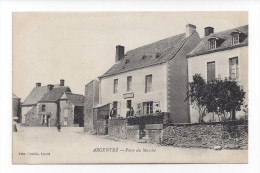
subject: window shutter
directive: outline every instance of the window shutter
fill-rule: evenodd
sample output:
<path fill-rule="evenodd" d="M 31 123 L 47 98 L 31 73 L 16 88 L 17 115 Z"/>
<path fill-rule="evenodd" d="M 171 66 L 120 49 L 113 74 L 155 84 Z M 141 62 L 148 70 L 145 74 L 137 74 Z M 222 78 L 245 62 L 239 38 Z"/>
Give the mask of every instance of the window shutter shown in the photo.
<path fill-rule="evenodd" d="M 121 116 L 121 102 L 117 102 L 117 111 L 118 109 L 117 114 Z"/>
<path fill-rule="evenodd" d="M 142 103 L 138 103 L 137 106 L 137 107 L 136 111 L 137 109 L 136 114 L 139 115 L 143 114 L 143 104 Z"/>
<path fill-rule="evenodd" d="M 207 81 L 209 82 L 215 80 L 215 62 L 211 62 L 207 63 Z"/>
<path fill-rule="evenodd" d="M 237 79 L 239 75 L 239 70 L 238 61 L 238 57 L 233 57 L 235 58 L 230 58 L 229 60 L 229 64 L 230 78 L 233 79 Z"/>

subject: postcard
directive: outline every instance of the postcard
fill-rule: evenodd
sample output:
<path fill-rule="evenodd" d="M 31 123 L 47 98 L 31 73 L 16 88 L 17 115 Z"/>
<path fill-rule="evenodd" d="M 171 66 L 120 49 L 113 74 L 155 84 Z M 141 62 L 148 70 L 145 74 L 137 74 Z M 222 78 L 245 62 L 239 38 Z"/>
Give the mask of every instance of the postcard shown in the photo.
<path fill-rule="evenodd" d="M 248 83 L 248 46 L 249 36 L 247 11 L 220 11 L 208 12 L 204 11 L 162 12 L 152 12 L 14 12 L 12 17 L 13 57 L 13 148 L 12 155 L 14 164 L 54 164 L 133 163 L 248 163 Z"/>

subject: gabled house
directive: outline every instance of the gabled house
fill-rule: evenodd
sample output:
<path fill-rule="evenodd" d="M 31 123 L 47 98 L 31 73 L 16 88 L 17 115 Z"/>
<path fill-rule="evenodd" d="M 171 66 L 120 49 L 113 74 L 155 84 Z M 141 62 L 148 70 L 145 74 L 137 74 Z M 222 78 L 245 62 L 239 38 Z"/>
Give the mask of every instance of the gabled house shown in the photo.
<path fill-rule="evenodd" d="M 25 124 L 25 117 L 29 114 L 34 114 L 35 117 L 37 113 L 36 108 L 37 105 L 39 100 L 48 92 L 48 90 L 47 86 L 41 86 L 41 83 L 36 83 L 36 85 L 32 90 L 28 96 L 26 97 L 24 101 L 21 105 L 21 109 L 22 119 L 21 123 L 24 124 Z"/>
<path fill-rule="evenodd" d="M 188 63 L 189 79 L 190 83 L 192 80 L 192 76 L 197 73 L 202 75 L 203 78 L 208 82 L 215 80 L 215 78 L 220 77 L 223 79 L 228 78 L 231 80 L 236 80 L 239 84 L 243 86 L 244 90 L 246 93 L 245 104 L 249 103 L 248 102 L 248 52 L 248 25 L 247 25 L 219 32 L 214 33 L 214 27 L 205 27 L 205 35 L 201 41 L 195 49 L 187 55 Z M 191 122 L 198 122 L 198 113 L 194 108 L 190 107 L 191 117 Z M 213 120 L 213 116 L 207 116 L 205 121 Z M 236 112 L 237 116 L 245 114 L 241 111 Z"/>
<path fill-rule="evenodd" d="M 67 86 L 64 86 L 64 80 L 61 80 L 59 85 L 47 85 L 47 92 L 39 99 L 37 103 L 29 112 L 25 114 L 25 124 L 31 126 L 56 126 L 58 122 L 63 126 L 73 127 L 74 126 L 84 126 L 83 116 L 84 96 L 76 94 L 71 93 L 71 89 Z M 37 95 L 37 91 L 33 93 Z"/>
<path fill-rule="evenodd" d="M 100 83 L 100 105 L 105 105 L 110 104 L 110 107 L 113 111 L 113 116 L 118 117 L 126 117 L 127 111 L 132 108 L 135 115 L 150 114 L 161 111 L 164 112 L 170 112 L 170 118 L 173 123 L 190 123 L 189 106 L 188 102 L 184 102 L 188 86 L 188 64 L 186 56 L 189 53 L 199 44 L 200 38 L 196 30 L 196 26 L 187 23 L 185 32 L 135 49 L 129 51 L 125 53 L 123 46 L 116 46 L 116 51 L 115 64 L 105 73 L 99 77 Z"/>

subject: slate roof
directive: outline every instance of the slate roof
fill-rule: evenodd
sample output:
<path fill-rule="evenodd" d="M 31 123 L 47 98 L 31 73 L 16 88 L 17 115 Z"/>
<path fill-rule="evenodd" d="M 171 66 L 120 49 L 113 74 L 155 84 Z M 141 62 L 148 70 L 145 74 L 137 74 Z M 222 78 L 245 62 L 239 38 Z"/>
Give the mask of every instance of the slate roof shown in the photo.
<path fill-rule="evenodd" d="M 134 70 L 145 67 L 150 66 L 157 64 L 163 63 L 173 58 L 179 50 L 189 37 L 188 36 L 187 38 L 185 33 L 158 41 L 126 52 L 124 57 L 117 63 L 112 66 L 108 71 L 101 76 L 98 78 L 100 78 L 120 73 Z"/>
<path fill-rule="evenodd" d="M 84 106 L 84 96 L 79 94 L 67 93 L 66 94 L 67 96 L 69 101 L 74 105 L 77 106 Z"/>
<path fill-rule="evenodd" d="M 48 90 L 47 91 L 47 86 L 42 86 L 38 87 L 34 87 L 30 93 L 26 98 L 22 104 L 22 106 L 30 105 L 34 105 L 37 104 L 40 99 L 46 94 Z"/>
<path fill-rule="evenodd" d="M 17 97 L 13 92 L 12 94 L 12 98 L 16 99 L 20 99 L 21 98 Z"/>
<path fill-rule="evenodd" d="M 238 47 L 247 46 L 248 44 L 248 25 L 244 25 L 246 26 L 242 26 L 235 28 L 231 29 L 220 32 L 210 34 L 210 35 L 203 37 L 201 41 L 195 49 L 186 56 L 190 57 L 197 56 L 199 55 L 211 53 L 224 50 L 231 49 Z M 240 32 L 242 33 L 244 37 L 241 41 L 240 44 L 234 45 L 230 44 L 232 43 L 232 33 L 234 32 Z M 210 50 L 208 44 L 208 40 L 212 38 L 217 38 L 221 40 L 221 42 L 219 46 L 216 49 Z"/>
<path fill-rule="evenodd" d="M 71 92 L 70 88 L 66 86 L 58 86 L 60 87 L 55 87 L 50 91 L 46 92 L 39 101 L 39 102 L 43 102 L 56 101 L 60 99 L 65 92 Z"/>

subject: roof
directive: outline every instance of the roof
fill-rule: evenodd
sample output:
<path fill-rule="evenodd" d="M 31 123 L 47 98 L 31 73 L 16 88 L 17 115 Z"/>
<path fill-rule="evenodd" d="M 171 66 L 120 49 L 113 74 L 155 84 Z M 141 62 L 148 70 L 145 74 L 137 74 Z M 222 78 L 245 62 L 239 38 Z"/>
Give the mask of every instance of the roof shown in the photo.
<path fill-rule="evenodd" d="M 66 86 L 58 86 L 60 87 L 55 87 L 51 90 L 47 92 L 46 93 L 39 101 L 39 102 L 43 102 L 56 101 L 61 98 L 61 97 L 65 92 L 68 93 L 66 92 L 71 92 L 70 88 Z"/>
<path fill-rule="evenodd" d="M 40 99 L 46 94 L 48 90 L 47 91 L 47 86 L 41 86 L 37 87 L 34 87 L 30 93 L 26 98 L 22 104 L 23 106 L 28 105 L 33 105 L 37 104 Z"/>
<path fill-rule="evenodd" d="M 20 99 L 21 98 L 17 97 L 13 92 L 12 94 L 12 98 L 16 99 Z"/>
<path fill-rule="evenodd" d="M 126 52 L 124 57 L 117 63 L 112 66 L 108 71 L 101 76 L 98 78 L 100 78 L 120 73 L 134 70 L 145 67 L 163 63 L 173 58 L 188 38 L 185 33 L 158 41 Z"/>
<path fill-rule="evenodd" d="M 203 37 L 201 41 L 195 49 L 193 49 L 193 51 L 188 54 L 188 57 L 198 56 L 199 55 L 211 53 L 228 49 L 232 49 L 238 47 L 247 46 L 248 44 L 248 25 L 244 25 L 246 26 L 242 26 L 235 28 L 227 30 L 221 32 L 213 33 L 207 36 Z M 212 39 L 215 38 L 221 39 L 221 43 L 220 44 L 216 49 L 210 50 L 208 46 L 208 40 Z M 241 41 L 240 44 L 234 45 L 230 44 L 232 43 L 232 37 L 233 33 L 242 33 L 244 37 Z"/>
<path fill-rule="evenodd" d="M 67 93 L 66 94 L 67 96 L 69 101 L 74 105 L 77 106 L 84 106 L 84 96 L 79 94 Z"/>

